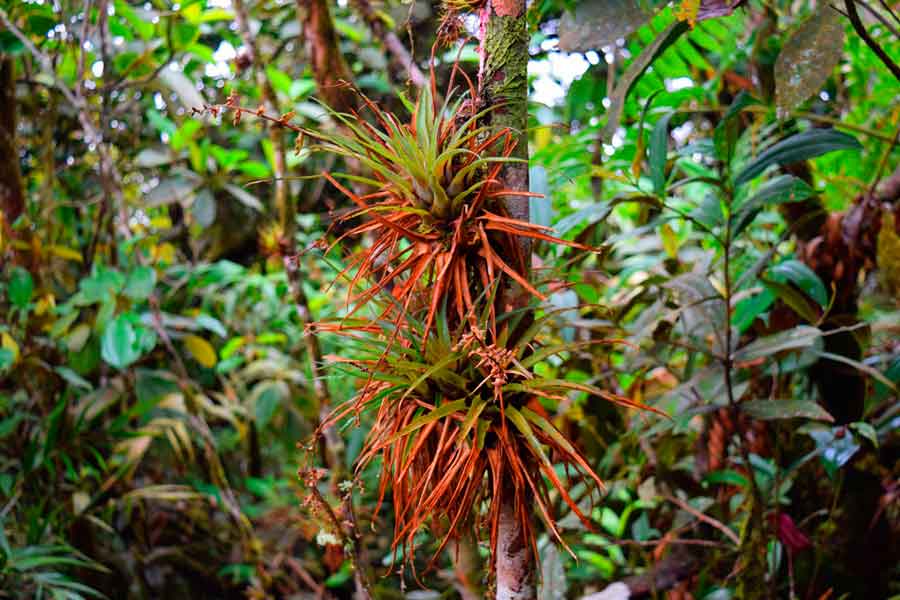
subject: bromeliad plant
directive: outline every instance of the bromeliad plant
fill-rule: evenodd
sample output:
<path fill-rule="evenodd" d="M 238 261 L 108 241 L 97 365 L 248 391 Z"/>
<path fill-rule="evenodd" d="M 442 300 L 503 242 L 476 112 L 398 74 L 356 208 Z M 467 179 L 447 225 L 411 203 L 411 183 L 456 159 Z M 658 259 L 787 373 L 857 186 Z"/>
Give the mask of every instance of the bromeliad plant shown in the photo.
<path fill-rule="evenodd" d="M 443 103 L 439 100 L 433 83 L 422 90 L 415 105 L 408 105 L 411 115 L 406 123 L 361 95 L 372 122 L 364 121 L 359 114 L 332 113 L 344 131 L 320 140 L 316 147 L 343 157 L 372 175 L 325 173 L 325 177 L 358 206 L 356 210 L 341 218 L 341 222 L 369 217 L 336 239 L 332 247 L 348 237 L 370 235 L 373 243 L 350 259 L 344 273 L 355 269 L 347 301 L 356 310 L 389 289 L 398 304 L 389 304 L 381 319 L 393 315 L 398 326 L 414 298 L 427 308 L 423 339 L 432 328 L 442 297 L 449 295 L 449 311 L 459 322 L 474 315 L 473 298 L 508 277 L 537 297 L 545 298 L 526 278 L 526 261 L 517 238 L 528 238 L 588 249 L 581 245 L 550 236 L 549 228 L 508 217 L 502 198 L 535 194 L 502 188 L 497 179 L 503 165 L 522 160 L 510 157 L 516 142 L 509 128 L 492 133 L 482 122 L 495 107 L 476 110 L 472 85 L 469 98 L 454 97 L 452 85 Z M 373 190 L 360 194 L 341 184 L 339 178 Z"/>
<path fill-rule="evenodd" d="M 553 355 L 573 350 L 573 344 L 542 345 L 538 335 L 555 316 L 552 312 L 528 324 L 533 307 L 497 316 L 501 332 L 496 336 L 464 321 L 455 331 L 450 328 L 444 306 L 438 311 L 434 330 L 428 335 L 424 321 L 404 313 L 405 330 L 397 333 L 389 322 L 378 340 L 345 327 L 355 358 L 332 357 L 348 374 L 367 381 L 357 396 L 334 413 L 325 427 L 372 411 L 375 419 L 357 465 L 359 471 L 380 457 L 379 507 L 391 490 L 395 521 L 393 548 L 409 560 L 414 556 L 416 535 L 428 525 L 440 540 L 435 556 L 450 542 L 475 525 L 473 508 L 484 503 L 489 507 L 482 528 L 490 531 L 491 556 L 496 549 L 500 508 L 505 502 L 513 505 L 522 531 L 537 556 L 532 518 L 534 506 L 548 531 L 565 546 L 551 511 L 552 489 L 590 530 L 591 522 L 568 491 L 577 479 L 602 487 L 603 483 L 572 443 L 552 424 L 543 403 L 563 401 L 569 393 L 583 393 L 632 408 L 649 407 L 588 384 L 543 377 L 534 372 L 535 365 Z M 565 465 L 566 477 L 560 478 L 553 463 Z M 482 309 L 480 323 L 488 320 L 488 308 Z M 398 333 L 398 343 L 386 341 Z M 511 332 L 525 330 L 515 338 Z"/>
<path fill-rule="evenodd" d="M 551 510 L 552 492 L 558 495 L 588 528 L 591 522 L 568 492 L 574 479 L 603 484 L 575 447 L 551 422 L 542 404 L 563 401 L 571 393 L 585 393 L 636 409 L 648 407 L 590 385 L 540 377 L 533 366 L 552 354 L 573 349 L 571 345 L 541 347 L 537 337 L 546 320 L 534 320 L 534 306 L 516 309 L 503 291 L 517 285 L 539 300 L 545 296 L 528 281 L 528 260 L 523 251 L 523 238 L 590 249 L 552 236 L 551 229 L 509 217 L 504 200 L 533 193 L 505 189 L 498 180 L 502 167 L 511 163 L 515 137 L 509 128 L 494 131 L 482 124 L 494 108 L 478 109 L 472 84 L 467 98 L 449 93 L 439 102 L 433 81 L 408 108 L 411 117 L 405 122 L 362 96 L 363 114 L 331 113 L 342 131 L 329 137 L 313 133 L 317 148 L 344 157 L 354 173 L 323 173 L 324 177 L 355 203 L 357 208 L 338 222 L 363 219 L 333 241 L 329 250 L 349 238 L 366 236 L 367 241 L 338 276 L 350 280 L 347 315 L 337 322 L 317 324 L 318 331 L 333 330 L 356 341 L 355 358 L 333 358 L 364 383 L 359 393 L 322 423 L 322 430 L 364 413 L 374 413 L 374 422 L 357 464 L 357 471 L 380 458 L 379 506 L 391 491 L 395 520 L 394 550 L 412 562 L 417 534 L 427 526 L 440 541 L 435 556 L 479 517 L 476 507 L 487 505 L 486 520 L 495 557 L 502 506 L 513 506 L 517 521 L 532 554 L 537 555 L 533 523 L 534 507 L 549 531 L 563 544 Z M 377 307 L 373 319 L 360 318 L 360 307 Z M 566 476 L 558 475 L 554 463 L 565 465 Z"/>

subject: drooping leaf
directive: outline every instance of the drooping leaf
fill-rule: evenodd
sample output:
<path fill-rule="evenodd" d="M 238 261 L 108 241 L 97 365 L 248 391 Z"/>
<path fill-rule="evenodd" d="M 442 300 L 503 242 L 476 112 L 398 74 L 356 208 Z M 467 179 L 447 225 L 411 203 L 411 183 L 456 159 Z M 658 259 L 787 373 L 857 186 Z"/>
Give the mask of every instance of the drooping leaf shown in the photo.
<path fill-rule="evenodd" d="M 821 339 L 822 333 L 819 329 L 811 326 L 802 325 L 797 327 L 755 340 L 735 352 L 733 357 L 736 362 L 744 362 L 770 356 L 783 351 L 803 349 L 812 347 Z"/>
<path fill-rule="evenodd" d="M 771 420 L 797 418 L 806 418 L 833 422 L 833 417 L 822 407 L 818 403 L 808 400 L 778 399 L 749 400 L 740 404 L 740 409 L 751 417 L 762 420 Z"/>
<path fill-rule="evenodd" d="M 815 191 L 801 179 L 788 175 L 782 175 L 772 179 L 761 186 L 752 197 L 739 204 L 732 217 L 732 236 L 739 236 L 765 206 L 802 201 L 815 195 Z"/>
<path fill-rule="evenodd" d="M 792 136 L 775 144 L 764 151 L 754 159 L 750 161 L 736 177 L 734 182 L 736 186 L 744 184 L 761 174 L 769 167 L 773 165 L 783 165 L 810 159 L 833 151 L 853 149 L 857 150 L 862 149 L 862 145 L 851 135 L 831 129 L 813 128 Z"/>
<path fill-rule="evenodd" d="M 828 301 L 828 295 L 825 286 L 819 277 L 808 265 L 792 258 L 771 267 L 770 271 L 774 279 L 778 281 L 786 281 L 794 284 L 819 304 L 821 308 L 826 308 Z"/>
<path fill-rule="evenodd" d="M 785 116 L 821 89 L 841 59 L 844 43 L 844 28 L 842 15 L 830 5 L 826 3 L 821 5 L 793 34 L 784 45 L 775 64 L 776 103 L 779 114 Z"/>
<path fill-rule="evenodd" d="M 668 147 L 668 129 L 669 123 L 674 113 L 668 113 L 657 121 L 652 132 L 649 149 L 649 161 L 651 178 L 653 183 L 654 193 L 661 196 L 665 195 L 665 190 L 666 178 L 665 171 Z"/>

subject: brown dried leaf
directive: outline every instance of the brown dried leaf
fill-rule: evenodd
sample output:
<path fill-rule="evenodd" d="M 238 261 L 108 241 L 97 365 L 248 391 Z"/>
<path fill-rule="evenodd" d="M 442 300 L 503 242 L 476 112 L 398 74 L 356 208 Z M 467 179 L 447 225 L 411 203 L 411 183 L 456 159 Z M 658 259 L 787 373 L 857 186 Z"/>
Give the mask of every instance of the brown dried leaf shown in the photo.
<path fill-rule="evenodd" d="M 775 67 L 776 87 L 776 105 L 780 115 L 785 115 L 819 90 L 825 83 L 842 56 L 844 40 L 844 29 L 840 14 L 826 3 L 798 28 L 786 43 L 778 57 Z"/>

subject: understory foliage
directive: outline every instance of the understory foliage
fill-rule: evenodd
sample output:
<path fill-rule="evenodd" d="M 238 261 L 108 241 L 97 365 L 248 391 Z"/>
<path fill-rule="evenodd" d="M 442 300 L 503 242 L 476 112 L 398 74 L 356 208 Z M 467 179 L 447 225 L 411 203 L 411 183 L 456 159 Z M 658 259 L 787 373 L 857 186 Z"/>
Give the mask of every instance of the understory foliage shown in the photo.
<path fill-rule="evenodd" d="M 893 3 L 861 0 L 537 0 L 528 3 L 528 88 L 528 126 L 521 131 L 489 126 L 512 113 L 502 101 L 480 98 L 476 37 L 489 28 L 480 11 L 513 5 L 499 0 L 398 1 L 90 0 L 79 2 L 0 2 L 0 598 L 246 599 L 479 597 L 491 593 L 500 506 L 512 505 L 535 567 L 538 600 L 585 597 L 602 591 L 674 598 L 893 598 L 900 594 L 900 107 L 900 17 Z M 513 190 L 502 183 L 505 170 L 519 166 L 527 138 L 530 190 Z M 510 217 L 507 199 L 530 203 L 530 220 Z"/>

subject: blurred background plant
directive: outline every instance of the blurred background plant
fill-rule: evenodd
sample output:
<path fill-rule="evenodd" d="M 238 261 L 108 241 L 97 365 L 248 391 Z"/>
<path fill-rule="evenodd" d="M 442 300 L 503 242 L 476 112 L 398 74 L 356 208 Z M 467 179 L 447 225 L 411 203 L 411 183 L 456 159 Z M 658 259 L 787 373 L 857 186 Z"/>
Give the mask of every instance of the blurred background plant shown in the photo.
<path fill-rule="evenodd" d="M 313 173 L 344 168 L 339 159 L 295 148 L 296 133 L 246 117 L 193 115 L 190 109 L 224 103 L 230 95 L 305 127 L 325 131 L 338 126 L 320 102 L 344 111 L 353 101 L 347 81 L 396 114 L 424 81 L 435 36 L 463 42 L 470 3 L 453 3 L 449 12 L 430 2 L 86 1 L 6 3 L 0 10 L 0 261 L 0 597 L 118 598 L 351 597 L 355 568 L 369 576 L 375 597 L 467 595 L 471 573 L 446 553 L 435 572 L 418 572 L 424 588 L 406 590 L 401 563 L 392 561 L 392 498 L 377 515 L 379 462 L 347 480 L 374 419 L 368 415 L 304 449 L 324 414 L 356 393 L 357 378 L 323 367 L 329 355 L 346 356 L 348 343 L 337 335 L 309 336 L 307 324 L 344 316 L 343 254 L 322 255 L 315 243 L 352 207 L 343 194 Z M 552 317 L 541 335 L 570 347 L 530 365 L 541 378 L 570 382 L 564 400 L 542 407 L 609 487 L 592 505 L 586 485 L 568 490 L 597 530 L 591 533 L 551 488 L 560 534 L 578 560 L 540 536 L 540 598 L 581 597 L 615 585 L 639 594 L 684 598 L 775 597 L 878 598 L 900 594 L 898 431 L 900 207 L 897 10 L 888 2 L 661 2 L 541 0 L 530 4 L 529 103 L 531 188 L 547 197 L 531 201 L 532 221 L 571 241 L 609 249 L 598 255 L 537 243 L 534 274 Z M 615 410 L 577 387 L 594 386 L 666 411 L 673 419 Z M 436 77 L 444 85 L 456 58 L 469 74 L 478 68 L 473 42 L 437 52 Z M 423 530 L 414 564 L 424 568 L 441 541 Z M 484 544 L 467 549 L 474 559 L 488 555 Z M 597 344 L 620 337 L 629 345 Z"/>

